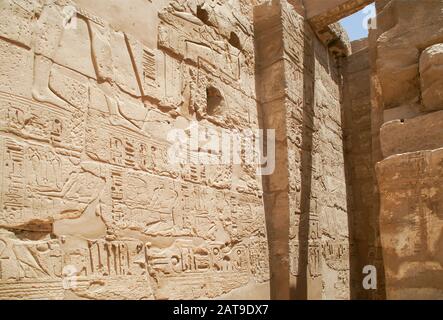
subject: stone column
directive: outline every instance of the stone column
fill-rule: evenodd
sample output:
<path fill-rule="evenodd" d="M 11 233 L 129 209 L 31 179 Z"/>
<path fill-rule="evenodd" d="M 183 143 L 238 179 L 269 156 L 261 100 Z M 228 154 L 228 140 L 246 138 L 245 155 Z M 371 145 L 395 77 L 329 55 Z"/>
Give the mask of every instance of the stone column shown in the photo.
<path fill-rule="evenodd" d="M 340 80 L 335 62 L 327 46 L 318 39 L 306 20 L 287 1 L 275 1 L 255 8 L 255 36 L 257 55 L 257 94 L 261 108 L 262 127 L 276 130 L 276 171 L 264 181 L 265 202 L 270 252 L 271 286 L 271 297 L 278 299 L 345 299 L 349 297 L 349 252 L 348 223 L 341 125 Z"/>
<path fill-rule="evenodd" d="M 443 1 L 435 0 L 416 1 L 408 0 L 378 1 L 378 30 L 373 34 L 375 51 L 373 82 L 373 104 L 374 114 L 374 134 L 380 136 L 380 148 L 373 153 L 380 160 L 376 166 L 380 198 L 380 226 L 386 277 L 387 299 L 400 299 L 443 298 L 443 215 L 443 188 L 441 183 L 443 170 L 443 137 L 441 129 L 443 122 L 443 57 L 443 35 L 441 31 L 443 27 Z"/>

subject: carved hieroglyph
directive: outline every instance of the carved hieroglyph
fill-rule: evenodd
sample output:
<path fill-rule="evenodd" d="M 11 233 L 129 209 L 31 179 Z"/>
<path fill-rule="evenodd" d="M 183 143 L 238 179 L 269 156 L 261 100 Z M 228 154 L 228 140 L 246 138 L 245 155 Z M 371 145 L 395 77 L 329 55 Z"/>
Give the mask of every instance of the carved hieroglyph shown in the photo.
<path fill-rule="evenodd" d="M 350 295 L 349 248 L 347 200 L 343 150 L 339 76 L 333 56 L 319 40 L 304 18 L 286 1 L 277 2 L 256 7 L 255 18 L 259 84 L 257 93 L 261 106 L 265 128 L 274 128 L 276 132 L 276 170 L 272 175 L 265 177 L 265 189 L 271 268 L 271 297 L 279 299 L 348 299 Z"/>
<path fill-rule="evenodd" d="M 258 128 L 258 117 L 255 99 L 255 65 L 251 1 L 134 1 L 133 8 L 123 1 L 4 0 L 0 6 L 0 298 L 27 298 L 154 299 L 217 298 L 229 293 L 232 298 L 241 290 L 251 290 L 256 298 L 269 298 L 269 275 L 268 252 L 261 182 L 255 171 L 243 165 L 214 166 L 188 163 L 176 166 L 168 161 L 168 132 L 197 120 L 202 128 L 243 130 Z M 213 105 L 212 96 L 218 97 L 223 103 Z M 112 10 L 121 7 L 125 7 L 116 16 Z"/>
<path fill-rule="evenodd" d="M 2 0 L 0 6 L 0 298 L 107 299 L 135 299 L 274 298 L 348 299 L 350 295 L 350 246 L 342 123 L 341 76 L 337 59 L 350 50 L 344 32 L 336 25 L 319 39 L 309 24 L 300 1 L 233 0 L 229 1 L 201 0 Z M 276 171 L 265 178 L 257 175 L 257 168 L 247 163 L 202 164 L 191 160 L 204 155 L 215 160 L 223 156 L 208 141 L 213 135 L 259 129 L 276 129 Z M 178 130 L 190 139 L 196 124 L 202 132 L 202 143 L 184 150 L 187 161 L 171 162 L 171 132 Z M 368 1 L 337 1 L 352 11 Z M 255 10 L 261 3 L 265 14 L 260 18 Z M 434 78 L 426 77 L 423 86 L 433 85 Z"/>

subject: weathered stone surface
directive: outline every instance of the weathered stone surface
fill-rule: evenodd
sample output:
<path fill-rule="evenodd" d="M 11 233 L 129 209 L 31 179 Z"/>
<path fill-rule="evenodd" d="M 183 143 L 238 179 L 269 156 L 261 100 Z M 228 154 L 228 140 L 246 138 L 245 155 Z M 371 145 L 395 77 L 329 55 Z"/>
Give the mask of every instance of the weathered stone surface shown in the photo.
<path fill-rule="evenodd" d="M 443 18 L 441 14 L 442 2 L 438 0 L 427 0 L 418 2 L 413 0 L 393 0 L 388 2 L 380 13 L 378 19 L 379 35 L 377 41 L 377 71 L 381 86 L 385 109 L 398 107 L 404 104 L 409 104 L 419 102 L 421 97 L 420 84 L 420 78 L 419 65 L 421 53 L 429 47 L 443 42 Z"/>
<path fill-rule="evenodd" d="M 16 1 L 8 0 L 3 0 L 0 9 L 0 36 L 22 46 L 29 48 L 32 41 L 32 18 L 36 8 L 25 2 L 17 3 Z"/>
<path fill-rule="evenodd" d="M 377 1 L 378 16 L 377 20 L 378 30 L 372 32 L 370 44 L 374 47 L 372 68 L 373 96 L 373 132 L 375 137 L 380 136 L 380 149 L 373 149 L 373 157 L 378 161 L 377 168 L 378 187 L 380 192 L 380 233 L 383 251 L 384 266 L 386 273 L 386 293 L 388 299 L 441 299 L 442 295 L 441 240 L 442 236 L 441 201 L 441 160 L 443 143 L 441 131 L 442 122 L 441 95 L 443 84 L 441 80 L 441 50 L 443 22 L 442 18 L 443 2 L 439 0 L 414 1 L 406 0 L 392 0 L 390 1 Z"/>
<path fill-rule="evenodd" d="M 443 124 L 443 111 L 439 111 L 405 120 L 395 120 L 384 124 L 380 131 L 381 144 L 384 157 L 388 157 L 392 155 L 423 150 L 433 150 L 443 147 L 443 136 L 442 132 Z"/>
<path fill-rule="evenodd" d="M 316 32 L 321 41 L 327 46 L 332 54 L 337 57 L 345 57 L 351 54 L 351 46 L 349 38 L 346 32 L 342 26 L 338 23 L 333 23 L 335 24 L 331 24 L 324 28 L 319 30 Z"/>
<path fill-rule="evenodd" d="M 368 38 L 362 38 L 364 39 L 355 40 L 351 42 L 351 45 L 352 53 L 355 53 L 361 50 L 367 50 L 369 46 L 369 43 Z"/>
<path fill-rule="evenodd" d="M 271 278 L 271 297 L 278 299 L 350 299 L 348 214 L 342 139 L 339 72 L 331 51 L 316 35 L 306 21 L 285 0 L 271 5 L 265 4 L 255 8 L 255 15 L 259 89 L 257 93 L 265 129 L 276 129 L 276 171 L 264 179 L 265 205 L 268 224 Z"/>
<path fill-rule="evenodd" d="M 377 205 L 379 199 L 374 187 L 376 183 L 375 171 L 373 166 L 371 153 L 373 148 L 372 133 L 370 78 L 371 74 L 368 41 L 358 41 L 358 43 L 352 43 L 353 48 L 358 48 L 346 60 L 344 72 L 344 99 L 343 103 L 344 113 L 344 128 L 346 147 L 345 156 L 348 198 L 348 211 L 352 213 L 349 217 L 349 236 L 352 249 L 350 270 L 352 282 L 351 286 L 354 299 L 378 299 L 383 297 L 384 283 L 382 254 L 380 241 L 378 236 L 379 232 Z M 377 290 L 365 290 L 361 285 L 365 276 L 362 272 L 363 268 L 369 264 L 377 267 Z"/>
<path fill-rule="evenodd" d="M 427 48 L 422 54 L 420 58 L 420 70 L 421 82 L 422 102 L 426 111 L 441 110 L 443 109 L 443 43 L 440 43 Z"/>
<path fill-rule="evenodd" d="M 5 0 L 0 3 L 0 299 L 376 299 L 387 298 L 443 298 L 442 241 L 443 114 L 443 24 L 441 0 L 376 0 L 378 28 L 370 31 L 369 39 L 351 43 L 338 20 L 372 2 L 367 0 L 241 0 L 223 1 L 201 0 L 92 0 Z M 374 265 L 377 270 L 377 290 L 363 289 L 363 266 Z M 259 140 L 259 129 L 266 130 L 266 141 Z"/>
<path fill-rule="evenodd" d="M 255 299 L 269 299 L 268 247 L 261 179 L 254 167 L 245 164 L 171 163 L 168 153 L 174 142 L 166 139 L 173 129 L 187 129 L 195 121 L 203 131 L 259 129 L 255 89 L 255 68 L 252 7 L 251 2 L 235 1 L 229 4 L 191 1 L 135 1 L 129 5 L 121 1 L 32 1 L 6 1 L 0 8 L 0 197 L 0 299 L 63 298 L 108 299 L 155 299 L 242 298 L 246 290 Z M 200 152 L 204 143 L 188 151 L 191 158 Z M 216 106 L 211 98 L 222 100 Z M 68 9 L 75 14 L 67 18 Z"/>
<path fill-rule="evenodd" d="M 380 188 L 381 202 L 380 227 L 386 274 L 387 296 L 391 299 L 443 299 L 443 241 L 443 219 L 441 213 L 441 206 L 443 202 L 442 176 L 443 172 L 443 148 L 432 151 L 423 151 L 392 156 L 377 165 L 377 175 Z"/>

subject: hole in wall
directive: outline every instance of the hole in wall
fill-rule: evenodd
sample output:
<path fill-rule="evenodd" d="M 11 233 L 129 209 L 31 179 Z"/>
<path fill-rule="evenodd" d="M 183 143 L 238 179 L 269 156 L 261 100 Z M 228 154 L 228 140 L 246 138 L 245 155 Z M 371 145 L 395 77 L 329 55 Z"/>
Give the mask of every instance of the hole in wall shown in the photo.
<path fill-rule="evenodd" d="M 242 49 L 241 42 L 239 38 L 235 32 L 231 32 L 229 42 L 231 45 L 241 51 L 242 51 Z"/>
<path fill-rule="evenodd" d="M 207 10 L 203 9 L 203 7 L 204 6 L 200 5 L 198 6 L 197 7 L 197 18 L 198 18 L 205 24 L 209 26 L 213 26 L 213 25 L 210 21 L 209 17 L 209 13 Z"/>
<path fill-rule="evenodd" d="M 214 116 L 221 115 L 223 110 L 222 111 L 224 104 L 224 99 L 220 91 L 216 88 L 212 86 L 211 86 L 206 89 L 207 101 L 207 114 L 211 116 Z"/>

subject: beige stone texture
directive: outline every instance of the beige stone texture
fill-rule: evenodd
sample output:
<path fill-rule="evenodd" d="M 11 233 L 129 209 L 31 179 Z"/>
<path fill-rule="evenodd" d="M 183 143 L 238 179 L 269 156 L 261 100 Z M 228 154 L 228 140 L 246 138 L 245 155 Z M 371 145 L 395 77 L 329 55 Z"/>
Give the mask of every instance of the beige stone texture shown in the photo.
<path fill-rule="evenodd" d="M 268 227 L 271 279 L 271 298 L 278 299 L 350 299 L 348 213 L 342 138 L 339 70 L 334 59 L 336 53 L 333 48 L 328 48 L 328 40 L 318 38 L 304 18 L 286 2 L 270 4 L 265 4 L 255 9 L 255 17 L 259 86 L 257 90 L 264 127 L 276 129 L 277 142 L 276 149 L 276 169 L 273 174 L 264 178 L 265 205 Z"/>
<path fill-rule="evenodd" d="M 284 300 L 411 299 L 443 299 L 443 192 L 443 0 L 376 0 L 377 28 L 369 31 L 368 38 L 352 42 L 338 21 L 373 2 L 369 0 L 130 0 L 0 0 L 0 299 L 180 300 L 280 299 Z M 268 138 L 275 132 L 275 140 L 266 140 L 253 155 L 264 157 L 274 170 L 264 173 L 264 163 L 249 163 L 247 150 L 260 143 L 253 133 L 264 129 Z M 224 154 L 219 140 L 226 134 L 248 133 L 249 140 L 244 140 L 235 154 Z M 376 266 L 377 288 L 365 289 L 365 266 Z"/>
<path fill-rule="evenodd" d="M 371 74 L 368 40 L 352 41 L 353 53 L 346 60 L 344 75 L 344 111 L 343 115 L 344 121 L 345 145 L 345 158 L 349 209 L 352 213 L 349 218 L 349 235 L 352 249 L 350 270 L 352 282 L 351 291 L 353 299 L 380 299 L 384 297 L 384 282 L 382 253 L 379 232 L 377 204 L 379 200 L 375 189 L 376 179 L 371 155 L 373 147 L 372 135 L 370 78 Z M 365 275 L 361 272 L 366 265 L 375 265 L 378 271 L 377 278 L 378 285 L 377 290 L 366 290 L 361 286 Z"/>
<path fill-rule="evenodd" d="M 387 295 L 389 299 L 443 299 L 442 239 L 443 221 L 441 215 L 442 193 L 441 183 L 442 175 L 442 163 L 443 149 L 437 149 L 433 151 L 424 151 L 391 156 L 377 165 L 377 172 L 380 186 L 381 202 L 380 224 L 385 265 Z"/>
<path fill-rule="evenodd" d="M 386 295 L 388 299 L 442 299 L 443 278 L 441 240 L 443 233 L 441 211 L 439 206 L 441 189 L 441 150 L 442 146 L 441 117 L 441 50 L 443 22 L 442 18 L 443 2 L 438 0 L 413 1 L 409 0 L 377 1 L 377 21 L 378 29 L 370 34 L 370 45 L 373 49 L 372 54 L 373 134 L 375 139 L 379 138 L 378 146 L 373 148 L 373 156 L 377 171 L 378 188 L 380 195 L 380 232 L 386 280 Z"/>
<path fill-rule="evenodd" d="M 385 123 L 380 130 L 380 134 L 383 156 L 388 157 L 392 155 L 418 151 L 423 150 L 433 150 L 443 147 L 443 136 L 442 132 L 443 120 L 443 111 L 439 111 L 428 114 L 419 116 L 404 120 L 395 120 Z"/>
<path fill-rule="evenodd" d="M 268 246 L 264 212 L 262 184 L 254 169 L 244 165 L 172 164 L 168 159 L 169 142 L 166 137 L 172 129 L 185 128 L 195 120 L 205 130 L 238 129 L 259 129 L 255 92 L 255 70 L 252 3 L 243 1 L 224 3 L 193 1 L 114 1 L 36 1 L 2 1 L 0 31 L 0 299 L 162 299 L 243 298 L 268 299 L 270 294 L 269 282 Z M 209 88 L 218 92 L 224 104 L 211 106 Z M 77 15 L 67 18 L 68 10 L 73 8 Z"/>
<path fill-rule="evenodd" d="M 443 108 L 443 43 L 439 43 L 428 48 L 420 55 L 419 69 L 421 82 L 422 102 L 426 111 L 442 110 Z"/>
<path fill-rule="evenodd" d="M 442 3 L 438 0 L 426 0 L 418 2 L 414 0 L 403 0 L 399 1 L 389 1 L 379 14 L 378 23 L 379 28 L 378 33 L 377 46 L 378 58 L 376 63 L 377 71 L 381 86 L 385 109 L 388 109 L 419 102 L 421 98 L 420 77 L 424 76 L 419 67 L 421 55 L 424 51 L 423 62 L 423 68 L 426 64 L 428 48 L 432 46 L 443 42 L 442 30 L 443 20 L 440 9 Z M 423 111 L 427 110 L 424 104 Z"/>

